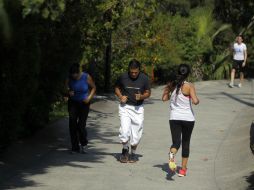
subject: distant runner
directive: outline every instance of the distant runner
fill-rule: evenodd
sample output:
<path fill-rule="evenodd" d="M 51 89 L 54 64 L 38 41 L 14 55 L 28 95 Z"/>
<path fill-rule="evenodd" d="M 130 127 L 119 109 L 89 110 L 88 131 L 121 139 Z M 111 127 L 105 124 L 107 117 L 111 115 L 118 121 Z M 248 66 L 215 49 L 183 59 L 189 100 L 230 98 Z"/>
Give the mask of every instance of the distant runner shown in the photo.
<path fill-rule="evenodd" d="M 240 34 L 238 37 L 237 35 L 236 41 L 233 46 L 233 66 L 231 72 L 231 81 L 229 85 L 232 89 L 234 87 L 234 83 L 235 75 L 236 72 L 240 72 L 240 82 L 238 85 L 239 88 L 241 88 L 244 80 L 244 74 L 247 58 L 247 48 L 245 44 L 243 42 L 243 38 Z"/>
<path fill-rule="evenodd" d="M 175 156 L 182 143 L 182 166 L 178 173 L 180 177 L 186 176 L 187 170 L 187 166 L 189 155 L 190 150 L 189 149 L 190 145 L 190 141 L 193 128 L 194 128 L 195 120 L 194 114 L 192 108 L 192 103 L 196 105 L 199 104 L 199 100 L 197 97 L 194 85 L 186 81 L 189 75 L 190 71 L 190 67 L 185 64 L 181 64 L 178 69 L 178 74 L 176 78 L 171 80 L 165 88 L 162 96 L 162 100 L 166 101 L 170 100 L 170 120 L 169 120 L 172 138 L 173 143 L 169 151 L 169 168 L 174 172 L 177 168 L 175 161 Z"/>
<path fill-rule="evenodd" d="M 151 93 L 150 88 L 149 81 L 148 77 L 144 74 L 140 72 L 141 65 L 138 61 L 134 59 L 129 63 L 128 72 L 120 76 L 116 82 L 115 91 L 116 96 L 118 97 L 120 102 L 119 109 L 119 114 L 121 123 L 119 136 L 123 146 L 122 153 L 120 157 L 120 162 L 125 163 L 129 162 L 134 164 L 138 159 L 136 152 L 137 147 L 141 139 L 143 131 L 144 111 L 143 103 L 145 99 L 149 98 Z M 129 143 L 131 146 L 131 153 L 129 156 Z"/>

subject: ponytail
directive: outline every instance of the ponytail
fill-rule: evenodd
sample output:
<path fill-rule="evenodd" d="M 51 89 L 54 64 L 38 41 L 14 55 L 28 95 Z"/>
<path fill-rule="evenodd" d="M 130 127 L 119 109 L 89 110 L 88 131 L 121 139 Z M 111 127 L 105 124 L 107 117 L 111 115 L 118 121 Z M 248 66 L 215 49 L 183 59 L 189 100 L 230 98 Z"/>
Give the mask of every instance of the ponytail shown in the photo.
<path fill-rule="evenodd" d="M 176 94 L 178 95 L 181 88 L 184 83 L 184 82 L 186 79 L 186 77 L 182 75 L 178 75 L 178 77 L 176 78 L 178 78 L 175 83 L 176 83 Z"/>
<path fill-rule="evenodd" d="M 178 95 L 181 88 L 185 81 L 188 77 L 190 73 L 190 69 L 189 65 L 185 64 L 180 64 L 178 68 L 178 74 L 174 83 L 175 85 L 176 91 L 176 95 Z"/>
<path fill-rule="evenodd" d="M 178 72 L 177 76 L 176 74 L 170 76 L 170 79 L 167 85 L 167 87 L 172 93 L 176 88 L 176 95 L 178 95 L 181 88 L 185 81 L 188 77 L 190 73 L 190 69 L 189 65 L 185 64 L 180 64 L 178 68 Z M 177 99 L 177 96 L 176 97 Z"/>

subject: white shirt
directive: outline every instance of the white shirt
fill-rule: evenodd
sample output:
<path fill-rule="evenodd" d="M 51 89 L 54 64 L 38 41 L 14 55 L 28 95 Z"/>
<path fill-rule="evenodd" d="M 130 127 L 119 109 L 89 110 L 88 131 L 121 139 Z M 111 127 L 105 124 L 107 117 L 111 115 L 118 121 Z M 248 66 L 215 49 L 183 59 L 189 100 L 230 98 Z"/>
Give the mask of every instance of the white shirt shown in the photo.
<path fill-rule="evenodd" d="M 194 113 L 192 109 L 191 97 L 189 96 L 185 96 L 180 89 L 178 95 L 176 93 L 176 89 L 175 89 L 172 94 L 170 100 L 170 120 L 176 120 L 191 121 L 195 121 Z"/>
<path fill-rule="evenodd" d="M 238 44 L 239 43 L 234 43 L 233 49 L 234 53 L 233 59 L 236 60 L 244 60 L 244 53 L 247 49 L 246 45 L 244 43 Z"/>

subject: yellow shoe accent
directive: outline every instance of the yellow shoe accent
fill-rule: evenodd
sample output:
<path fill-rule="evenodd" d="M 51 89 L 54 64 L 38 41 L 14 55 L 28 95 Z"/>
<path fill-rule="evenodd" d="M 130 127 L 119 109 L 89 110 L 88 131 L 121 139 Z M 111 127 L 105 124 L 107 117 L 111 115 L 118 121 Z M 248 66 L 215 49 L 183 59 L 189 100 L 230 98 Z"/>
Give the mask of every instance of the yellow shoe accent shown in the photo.
<path fill-rule="evenodd" d="M 169 160 L 169 164 L 168 162 L 170 170 L 175 171 L 177 169 L 177 165 L 176 165 L 175 161 Z"/>

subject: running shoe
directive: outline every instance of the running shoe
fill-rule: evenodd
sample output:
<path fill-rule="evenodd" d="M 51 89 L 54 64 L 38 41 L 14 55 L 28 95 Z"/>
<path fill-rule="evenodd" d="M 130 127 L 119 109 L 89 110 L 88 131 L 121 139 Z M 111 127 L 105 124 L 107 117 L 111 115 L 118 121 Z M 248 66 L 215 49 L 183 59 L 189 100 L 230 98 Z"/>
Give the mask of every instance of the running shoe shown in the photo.
<path fill-rule="evenodd" d="M 229 87 L 232 88 L 234 88 L 234 84 L 231 82 L 230 84 L 229 82 Z"/>
<path fill-rule="evenodd" d="M 128 163 L 129 159 L 129 148 L 127 149 L 122 149 L 122 154 L 120 156 L 119 161 L 122 163 Z"/>
<path fill-rule="evenodd" d="M 175 162 L 174 154 L 170 152 L 169 155 L 169 164 L 168 162 L 169 166 L 169 167 L 171 171 L 175 171 L 177 168 L 177 166 Z"/>
<path fill-rule="evenodd" d="M 138 156 L 136 154 L 132 153 L 131 153 L 129 157 L 129 162 L 132 163 L 137 163 L 135 162 L 139 161 Z"/>
<path fill-rule="evenodd" d="M 80 150 L 78 149 L 71 149 L 70 152 L 70 154 L 76 154 L 80 152 Z"/>
<path fill-rule="evenodd" d="M 176 171 L 177 167 L 176 162 L 175 164 L 175 160 L 171 159 L 169 161 L 169 167 L 171 171 Z"/>
<path fill-rule="evenodd" d="M 178 175 L 179 177 L 183 177 L 186 176 L 187 172 L 187 169 L 180 169 Z"/>
<path fill-rule="evenodd" d="M 241 82 L 240 84 L 239 82 L 238 87 L 241 88 L 242 86 Z"/>
<path fill-rule="evenodd" d="M 87 146 L 81 146 L 80 149 L 80 153 L 82 154 L 86 154 L 87 152 Z"/>

